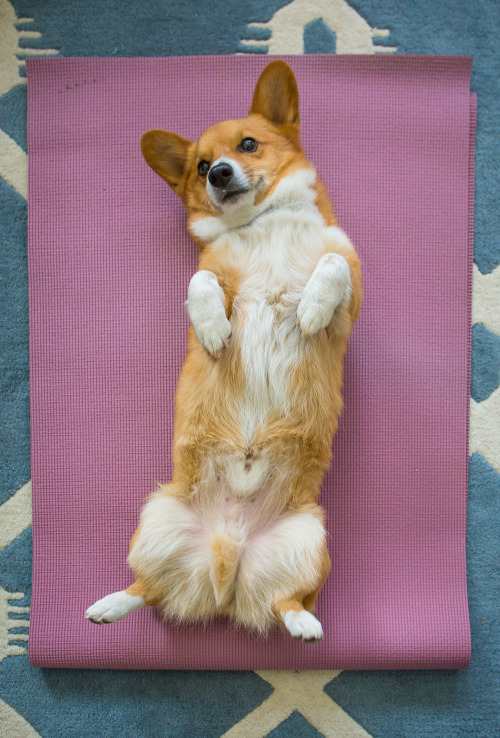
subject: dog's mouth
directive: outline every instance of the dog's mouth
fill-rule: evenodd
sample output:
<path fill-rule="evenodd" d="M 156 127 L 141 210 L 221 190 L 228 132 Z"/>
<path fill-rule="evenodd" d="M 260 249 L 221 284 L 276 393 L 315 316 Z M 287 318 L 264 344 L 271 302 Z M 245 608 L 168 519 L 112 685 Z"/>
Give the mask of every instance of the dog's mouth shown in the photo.
<path fill-rule="evenodd" d="M 246 194 L 250 191 L 250 187 L 245 189 L 238 189 L 229 191 L 224 194 L 221 200 L 222 203 L 225 204 L 230 202 L 234 202 L 240 197 Z"/>

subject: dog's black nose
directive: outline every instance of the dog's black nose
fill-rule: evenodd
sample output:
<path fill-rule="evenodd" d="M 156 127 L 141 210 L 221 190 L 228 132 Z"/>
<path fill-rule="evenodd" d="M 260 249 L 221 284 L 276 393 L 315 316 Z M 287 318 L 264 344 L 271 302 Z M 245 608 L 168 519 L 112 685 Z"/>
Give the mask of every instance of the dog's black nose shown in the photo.
<path fill-rule="evenodd" d="M 209 172 L 208 177 L 209 181 L 214 188 L 224 188 L 228 186 L 233 176 L 233 169 L 228 163 L 221 163 L 212 167 Z"/>

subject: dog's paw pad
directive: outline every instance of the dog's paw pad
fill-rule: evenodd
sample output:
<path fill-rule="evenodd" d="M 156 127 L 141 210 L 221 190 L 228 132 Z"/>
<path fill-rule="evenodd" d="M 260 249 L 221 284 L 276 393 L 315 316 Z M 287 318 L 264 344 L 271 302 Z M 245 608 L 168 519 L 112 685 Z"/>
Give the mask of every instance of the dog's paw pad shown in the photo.
<path fill-rule="evenodd" d="M 323 632 L 321 624 L 313 614 L 305 610 L 297 611 L 290 610 L 283 615 L 283 619 L 285 626 L 291 635 L 306 642 L 314 642 L 323 638 Z"/>

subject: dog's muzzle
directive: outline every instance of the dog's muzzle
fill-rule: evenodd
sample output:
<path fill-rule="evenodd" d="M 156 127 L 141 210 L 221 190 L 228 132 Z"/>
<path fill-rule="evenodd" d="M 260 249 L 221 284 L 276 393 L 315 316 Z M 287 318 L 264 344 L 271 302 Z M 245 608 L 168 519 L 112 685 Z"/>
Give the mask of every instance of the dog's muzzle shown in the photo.
<path fill-rule="evenodd" d="M 238 163 L 238 162 L 225 159 L 218 159 L 213 164 L 208 173 L 207 182 L 207 193 L 216 207 L 224 209 L 229 208 L 238 207 L 245 203 L 245 196 L 250 196 L 252 192 L 252 187 L 248 178 Z"/>

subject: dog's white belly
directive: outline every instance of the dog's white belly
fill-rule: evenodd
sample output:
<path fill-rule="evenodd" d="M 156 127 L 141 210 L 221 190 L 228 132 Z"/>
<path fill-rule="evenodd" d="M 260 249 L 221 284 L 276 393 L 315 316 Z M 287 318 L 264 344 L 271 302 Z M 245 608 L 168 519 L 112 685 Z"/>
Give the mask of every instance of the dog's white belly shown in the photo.
<path fill-rule="evenodd" d="M 262 295 L 254 294 L 237 298 L 233 310 L 233 341 L 238 342 L 245 379 L 245 390 L 237 406 L 239 428 L 248 453 L 232 454 L 223 460 L 223 473 L 233 493 L 242 498 L 262 488 L 269 476 L 270 461 L 264 450 L 256 454 L 252 443 L 256 432 L 263 427 L 272 413 L 287 415 L 289 411 L 289 386 L 291 373 L 304 351 L 304 342 L 296 325 L 298 297 L 269 291 Z"/>
<path fill-rule="evenodd" d="M 234 311 L 236 315 L 235 338 L 239 343 L 243 368 L 245 375 L 245 393 L 240 409 L 240 419 L 242 434 L 249 445 L 256 429 L 264 424 L 270 413 L 277 411 L 288 414 L 288 390 L 291 370 L 299 361 L 304 349 L 304 344 L 297 326 L 297 308 L 299 296 L 280 295 L 271 291 L 263 295 L 258 295 L 246 300 L 237 301 Z M 242 320 L 237 319 L 240 312 Z"/>

